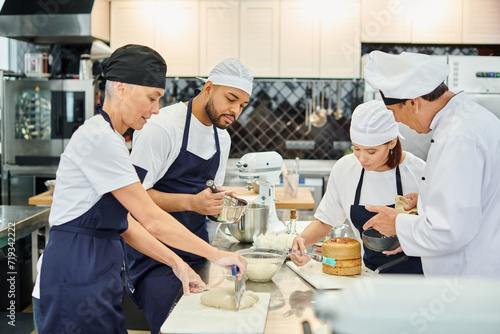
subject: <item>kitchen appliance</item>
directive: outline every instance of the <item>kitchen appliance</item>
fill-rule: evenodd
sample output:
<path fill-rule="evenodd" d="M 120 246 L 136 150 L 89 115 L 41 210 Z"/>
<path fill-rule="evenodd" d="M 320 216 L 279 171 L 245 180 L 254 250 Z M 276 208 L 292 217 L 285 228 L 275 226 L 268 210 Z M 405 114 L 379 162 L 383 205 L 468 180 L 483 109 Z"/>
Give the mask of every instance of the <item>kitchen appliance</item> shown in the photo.
<path fill-rule="evenodd" d="M 266 152 L 255 152 L 244 154 L 236 164 L 239 174 L 239 178 L 247 180 L 246 189 L 253 189 L 252 183 L 257 183 L 259 187 L 257 199 L 253 202 L 259 204 L 269 207 L 269 224 L 268 229 L 271 230 L 284 226 L 277 216 L 275 204 L 275 184 L 278 182 L 283 162 L 281 155 L 274 151 Z"/>
<path fill-rule="evenodd" d="M 96 39 L 110 42 L 109 21 L 110 4 L 109 0 L 82 0 L 48 1 L 29 1 L 5 0 L 0 12 L 0 35 L 37 44 L 90 44 Z"/>
<path fill-rule="evenodd" d="M 43 53 L 25 53 L 25 74 L 27 77 L 40 78 L 48 78 L 51 74 L 52 56 L 47 53 Z"/>
<path fill-rule="evenodd" d="M 2 153 L 1 157 L 2 165 L 2 204 L 27 204 L 29 197 L 41 192 L 45 191 L 44 182 L 49 179 L 54 179 L 59 159 L 74 131 L 87 119 L 93 116 L 94 92 L 91 80 L 77 80 L 17 79 L 4 76 L 0 70 L 0 88 L 2 96 Z"/>
<path fill-rule="evenodd" d="M 79 79 L 82 80 L 91 80 L 93 79 L 92 70 L 92 66 L 91 55 L 89 54 L 82 54 L 80 58 L 79 75 Z"/>
<path fill-rule="evenodd" d="M 269 207 L 264 205 L 258 204 L 249 204 L 245 209 L 245 213 L 237 223 L 232 224 L 228 224 L 227 226 L 231 235 L 239 241 L 245 243 L 251 243 L 255 240 L 253 238 L 261 234 L 265 234 L 267 231 L 269 219 Z"/>
<path fill-rule="evenodd" d="M 455 93 L 463 91 L 473 100 L 500 118 L 500 57 L 486 56 L 449 56 L 448 61 L 450 68 L 450 73 L 448 79 L 448 85 L 451 91 Z"/>

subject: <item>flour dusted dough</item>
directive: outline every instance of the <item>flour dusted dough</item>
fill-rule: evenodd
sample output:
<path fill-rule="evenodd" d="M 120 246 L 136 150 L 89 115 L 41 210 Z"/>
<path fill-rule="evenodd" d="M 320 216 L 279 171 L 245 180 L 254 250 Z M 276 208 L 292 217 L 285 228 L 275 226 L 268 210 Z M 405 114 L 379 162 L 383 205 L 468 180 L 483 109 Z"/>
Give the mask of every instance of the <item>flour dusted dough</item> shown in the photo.
<path fill-rule="evenodd" d="M 220 288 L 207 291 L 202 294 L 200 299 L 202 304 L 207 306 L 217 308 L 231 310 L 236 310 L 235 297 L 235 293 L 233 288 Z M 245 309 L 251 307 L 259 301 L 259 297 L 250 291 L 245 291 L 240 300 L 240 305 L 239 310 Z"/>

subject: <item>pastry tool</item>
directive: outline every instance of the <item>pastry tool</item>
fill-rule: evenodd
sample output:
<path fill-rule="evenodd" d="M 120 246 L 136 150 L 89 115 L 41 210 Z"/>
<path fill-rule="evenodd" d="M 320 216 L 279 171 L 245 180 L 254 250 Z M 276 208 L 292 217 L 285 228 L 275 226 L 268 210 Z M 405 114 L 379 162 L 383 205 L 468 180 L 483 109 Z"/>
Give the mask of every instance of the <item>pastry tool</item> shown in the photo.
<path fill-rule="evenodd" d="M 244 279 L 243 277 L 239 280 L 237 280 L 234 276 L 235 282 L 235 297 L 236 309 L 239 310 L 240 303 L 241 297 L 246 290 Z M 239 273 L 239 269 L 236 265 L 232 265 L 231 268 L 232 275 L 235 276 Z"/>
<path fill-rule="evenodd" d="M 336 261 L 335 259 L 331 258 L 324 257 L 320 255 L 304 253 L 298 250 L 289 247 L 288 252 L 289 254 L 293 254 L 308 257 L 316 261 L 335 267 Z"/>

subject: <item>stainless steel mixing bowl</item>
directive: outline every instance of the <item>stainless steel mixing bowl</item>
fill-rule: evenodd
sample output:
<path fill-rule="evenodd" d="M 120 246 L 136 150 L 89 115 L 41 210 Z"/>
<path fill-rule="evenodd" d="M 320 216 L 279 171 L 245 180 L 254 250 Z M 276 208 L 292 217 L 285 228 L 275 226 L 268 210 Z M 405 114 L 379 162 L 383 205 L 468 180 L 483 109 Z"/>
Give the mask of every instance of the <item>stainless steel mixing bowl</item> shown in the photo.
<path fill-rule="evenodd" d="M 249 243 L 253 242 L 253 237 L 263 233 L 264 235 L 267 231 L 269 216 L 269 207 L 259 204 L 249 204 L 245 209 L 245 213 L 242 218 L 238 223 L 228 225 L 228 228 L 232 236 L 241 242 L 245 243 Z"/>

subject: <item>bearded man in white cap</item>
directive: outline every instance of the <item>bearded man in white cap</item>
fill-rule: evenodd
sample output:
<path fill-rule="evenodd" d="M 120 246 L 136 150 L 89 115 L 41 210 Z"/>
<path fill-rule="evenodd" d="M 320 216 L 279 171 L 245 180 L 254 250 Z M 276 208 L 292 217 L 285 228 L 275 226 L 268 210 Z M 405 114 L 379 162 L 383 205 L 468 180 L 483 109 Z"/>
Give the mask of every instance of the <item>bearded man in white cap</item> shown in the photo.
<path fill-rule="evenodd" d="M 231 141 L 226 129 L 239 117 L 244 107 L 248 105 L 253 85 L 253 73 L 237 59 L 229 58 L 218 64 L 211 72 L 200 93 L 187 102 L 181 102 L 161 109 L 158 115 L 151 118 L 142 130 L 134 132 L 131 159 L 147 191 L 156 204 L 176 218 L 201 239 L 208 241 L 208 234 L 205 221 L 207 215 L 215 215 L 221 213 L 225 189 L 219 188 L 220 193 L 212 193 L 206 185 L 206 180 L 214 180 L 216 186 L 223 185 Z M 129 296 L 145 312 L 152 333 L 158 333 L 181 287 L 180 282 L 175 276 L 170 268 L 129 247 L 127 250 L 130 276 L 136 291 Z M 173 249 L 186 262 L 195 269 L 202 261 L 201 257 L 193 254 Z"/>
<path fill-rule="evenodd" d="M 379 213 L 365 224 L 364 228 L 373 227 L 388 236 L 397 234 L 403 251 L 408 255 L 421 257 L 425 276 L 475 276 L 500 278 L 500 263 L 495 255 L 500 253 L 500 176 L 497 170 L 500 165 L 500 120 L 490 112 L 473 101 L 463 92 L 453 94 L 443 82 L 449 73 L 449 66 L 439 62 L 426 55 L 409 53 L 391 55 L 378 51 L 373 51 L 365 68 L 365 80 L 375 89 L 380 90 L 387 108 L 392 111 L 396 120 L 405 124 L 419 133 L 432 133 L 431 145 L 418 196 L 418 216 L 402 215 L 389 208 L 371 206 L 366 209 Z M 417 202 L 415 193 L 413 202 Z"/>

